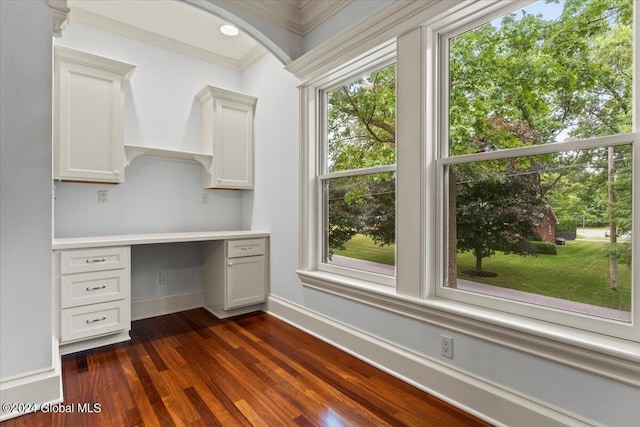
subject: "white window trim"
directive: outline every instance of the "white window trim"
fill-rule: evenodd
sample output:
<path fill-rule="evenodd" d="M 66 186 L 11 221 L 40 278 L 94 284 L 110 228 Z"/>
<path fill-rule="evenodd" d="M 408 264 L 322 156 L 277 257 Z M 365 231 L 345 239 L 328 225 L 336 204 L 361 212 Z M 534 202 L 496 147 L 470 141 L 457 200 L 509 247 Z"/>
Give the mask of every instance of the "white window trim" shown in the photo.
<path fill-rule="evenodd" d="M 304 83 L 299 87 L 300 101 L 300 170 L 299 277 L 304 286 L 332 294 L 403 316 L 414 318 L 435 326 L 458 332 L 636 387 L 640 387 L 640 343 L 630 341 L 448 300 L 435 296 L 436 268 L 442 260 L 436 258 L 438 239 L 443 237 L 436 228 L 435 211 L 435 186 L 416 185 L 414 192 L 404 196 L 420 194 L 417 211 L 405 221 L 399 217 L 408 213 L 398 211 L 397 247 L 410 250 L 397 259 L 397 291 L 380 285 L 318 270 L 317 265 L 318 253 L 312 237 L 318 220 L 314 204 L 317 199 L 317 187 L 314 182 L 317 164 L 317 88 L 328 75 L 337 71 L 346 74 L 356 68 L 357 60 L 386 47 L 371 49 L 382 41 L 397 37 L 398 49 L 398 79 L 405 87 L 398 87 L 398 96 L 412 84 L 413 104 L 397 108 L 410 108 L 397 119 L 415 123 L 412 118 L 431 117 L 439 105 L 438 82 L 423 77 L 437 73 L 437 62 L 429 55 L 437 42 L 436 34 L 439 29 L 454 22 L 473 26 L 475 12 L 480 9 L 496 17 L 503 13 L 506 1 L 485 2 L 415 2 L 410 10 L 399 2 L 351 28 L 288 66 Z M 406 172 L 417 173 L 421 183 L 436 182 L 435 146 L 425 142 L 438 140 L 438 125 L 418 121 L 410 130 L 398 123 L 398 140 L 405 133 L 421 141 L 418 148 L 404 154 L 415 161 Z M 410 234 L 399 229 L 406 223 L 415 220 L 415 215 L 428 219 Z M 640 188 L 640 177 L 636 144 L 634 171 L 634 189 Z M 398 183 L 404 170 L 403 154 L 398 153 Z M 512 10 L 522 7 L 532 1 L 508 2 Z M 634 232 L 634 248 L 640 248 L 640 236 Z M 634 70 L 640 70 L 640 55 L 635 55 Z M 634 206 L 640 206 L 639 192 L 634 192 Z M 634 34 L 634 44 L 638 46 L 639 30 L 637 25 Z M 640 269 L 636 268 L 632 279 L 638 284 Z M 639 114 L 636 110 L 634 117 L 634 129 L 638 128 Z M 397 200 L 403 197 L 404 186 L 397 189 Z M 411 49 L 412 56 L 400 54 L 403 49 Z M 638 93 L 634 93 L 634 105 L 638 105 Z"/>
<path fill-rule="evenodd" d="M 371 52 L 315 81 L 301 89 L 301 105 L 303 105 L 303 92 L 306 106 L 316 112 L 314 116 L 308 116 L 308 127 L 301 136 L 307 139 L 304 149 L 301 149 L 301 156 L 305 156 L 309 168 L 300 173 L 305 180 L 301 185 L 301 189 L 307 190 L 301 196 L 301 200 L 308 200 L 308 218 L 300 221 L 309 227 L 300 231 L 306 235 L 305 245 L 309 251 L 304 260 L 309 269 L 329 273 L 339 279 L 344 276 L 359 281 L 395 288 L 396 281 L 395 277 L 322 262 L 324 226 L 324 219 L 321 213 L 324 202 L 322 188 L 324 181 L 335 178 L 396 171 L 396 165 L 391 165 L 335 172 L 325 172 L 326 134 L 326 93 L 334 89 L 387 66 L 395 62 L 395 41 L 383 45 Z"/>

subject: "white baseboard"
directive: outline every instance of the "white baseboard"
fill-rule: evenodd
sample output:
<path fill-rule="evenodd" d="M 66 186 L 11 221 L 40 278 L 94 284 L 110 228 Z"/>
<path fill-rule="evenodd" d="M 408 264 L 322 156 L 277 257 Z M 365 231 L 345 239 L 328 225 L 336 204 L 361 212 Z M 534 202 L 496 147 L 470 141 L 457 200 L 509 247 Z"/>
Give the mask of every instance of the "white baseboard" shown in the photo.
<path fill-rule="evenodd" d="M 77 352 L 114 344 L 131 340 L 128 330 L 123 332 L 114 333 L 89 339 L 85 339 L 75 342 L 60 344 L 60 355 L 65 355 Z"/>
<path fill-rule="evenodd" d="M 211 306 L 204 305 L 204 308 L 215 316 L 219 319 L 223 319 L 240 315 L 254 312 L 259 311 L 265 311 L 265 304 L 261 304 L 257 305 L 253 305 L 232 309 L 228 310 L 224 310 L 219 307 L 215 308 Z"/>
<path fill-rule="evenodd" d="M 132 320 L 138 320 L 167 314 L 203 307 L 203 303 L 204 299 L 202 290 L 194 292 L 162 296 L 154 298 L 139 300 L 131 302 L 131 316 Z"/>
<path fill-rule="evenodd" d="M 408 383 L 448 403 L 497 426 L 589 426 L 594 424 L 582 418 L 550 406 L 533 398 L 515 392 L 453 367 L 419 354 L 409 351 L 394 344 L 274 296 L 269 296 L 268 312 L 288 323 Z"/>
<path fill-rule="evenodd" d="M 58 340 L 54 337 L 52 341 L 52 361 L 53 365 L 49 368 L 10 378 L 0 381 L 0 400 L 3 404 L 0 410 L 0 422 L 23 415 L 26 413 L 35 411 L 36 407 L 43 405 L 56 404 L 63 401 L 62 379 L 61 360 L 58 348 L 59 348 Z M 10 412 L 5 410 L 4 403 L 24 404 L 18 410 Z"/>

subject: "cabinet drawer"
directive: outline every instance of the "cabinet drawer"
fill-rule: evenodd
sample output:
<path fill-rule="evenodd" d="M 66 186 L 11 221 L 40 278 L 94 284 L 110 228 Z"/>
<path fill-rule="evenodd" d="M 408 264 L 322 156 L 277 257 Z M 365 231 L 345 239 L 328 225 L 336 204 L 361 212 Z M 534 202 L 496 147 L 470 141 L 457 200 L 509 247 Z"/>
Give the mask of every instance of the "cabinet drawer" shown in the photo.
<path fill-rule="evenodd" d="M 121 300 L 119 301 L 111 302 L 65 309 L 61 310 L 61 342 L 63 343 L 130 329 L 130 304 L 128 300 Z"/>
<path fill-rule="evenodd" d="M 85 305 L 112 301 L 129 298 L 130 290 L 130 282 L 128 270 L 123 269 L 65 275 L 61 277 L 61 309 Z"/>
<path fill-rule="evenodd" d="M 244 240 L 231 240 L 227 241 L 227 258 L 233 258 L 259 255 L 263 255 L 265 252 L 265 239 L 246 239 Z"/>
<path fill-rule="evenodd" d="M 77 273 L 95 271 L 129 268 L 129 246 L 122 247 L 112 247 L 85 249 L 69 250 L 61 251 L 61 265 L 60 270 L 61 274 Z"/>

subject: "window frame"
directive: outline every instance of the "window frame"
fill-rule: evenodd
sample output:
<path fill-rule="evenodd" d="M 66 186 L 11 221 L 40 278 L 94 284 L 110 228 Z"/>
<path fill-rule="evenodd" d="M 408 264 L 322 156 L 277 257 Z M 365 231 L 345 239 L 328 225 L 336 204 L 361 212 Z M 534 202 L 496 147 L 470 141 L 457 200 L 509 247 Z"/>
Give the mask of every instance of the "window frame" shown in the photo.
<path fill-rule="evenodd" d="M 324 262 L 325 229 L 328 219 L 327 206 L 324 199 L 324 183 L 335 178 L 360 176 L 370 174 L 389 172 L 396 172 L 397 168 L 396 164 L 333 172 L 329 172 L 327 163 L 328 143 L 328 122 L 327 113 L 329 92 L 395 63 L 396 59 L 395 48 L 393 44 L 389 45 L 357 61 L 347 70 L 342 70 L 326 77 L 315 85 L 314 90 L 317 102 L 317 122 L 316 165 L 315 182 L 317 198 L 314 209 L 318 218 L 315 234 L 312 238 L 314 242 L 316 257 L 315 263 L 318 271 L 381 285 L 390 289 L 395 289 L 396 283 L 396 277 L 337 265 Z"/>
<path fill-rule="evenodd" d="M 580 149 L 597 148 L 627 144 L 632 144 L 633 175 L 632 180 L 632 206 L 640 206 L 640 181 L 638 167 L 640 160 L 640 135 L 637 131 L 639 107 L 632 102 L 633 118 L 632 133 L 532 146 L 515 148 L 479 153 L 449 156 L 449 40 L 473 28 L 486 24 L 514 10 L 514 4 L 487 14 L 481 10 L 477 10 L 471 21 L 460 25 L 447 25 L 437 30 L 433 39 L 434 56 L 437 60 L 435 82 L 438 92 L 439 108 L 435 109 L 434 122 L 439 123 L 439 135 L 436 144 L 435 156 L 436 172 L 436 196 L 437 204 L 436 229 L 442 230 L 442 237 L 436 251 L 438 255 L 436 279 L 433 292 L 436 297 L 493 310 L 541 320 L 570 327 L 635 341 L 640 341 L 640 329 L 638 325 L 640 317 L 640 286 L 638 268 L 632 268 L 631 322 L 625 322 L 518 301 L 446 287 L 448 244 L 447 192 L 448 182 L 446 170 L 448 166 L 477 162 L 543 154 L 550 154 Z M 632 236 L 632 266 L 640 265 L 638 236 Z M 640 82 L 639 71 L 636 66 L 633 71 L 633 86 L 634 100 L 639 90 Z M 638 34 L 638 9 L 637 4 L 634 10 L 634 34 Z M 637 209 L 633 209 L 632 219 L 636 229 L 639 222 Z M 639 55 L 635 54 L 635 65 Z M 519 9 L 524 4 L 516 4 Z M 634 52 L 637 43 L 634 39 Z"/>

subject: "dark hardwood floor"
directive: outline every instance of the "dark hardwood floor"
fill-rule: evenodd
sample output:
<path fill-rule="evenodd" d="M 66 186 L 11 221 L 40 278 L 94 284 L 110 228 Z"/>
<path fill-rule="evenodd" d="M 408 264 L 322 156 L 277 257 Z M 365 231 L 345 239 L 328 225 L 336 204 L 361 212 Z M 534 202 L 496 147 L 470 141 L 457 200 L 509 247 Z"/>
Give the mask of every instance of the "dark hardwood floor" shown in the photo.
<path fill-rule="evenodd" d="M 32 413 L 2 423 L 2 427 L 23 426 L 204 426 L 401 426 L 487 426 L 483 422 L 269 315 L 262 313 L 221 321 L 203 309 L 199 309 L 133 322 L 130 342 L 106 347 L 63 357 L 64 406 L 72 413 Z M 100 413 L 79 413 L 77 404 L 90 404 L 81 408 L 98 410 L 98 403 Z"/>

